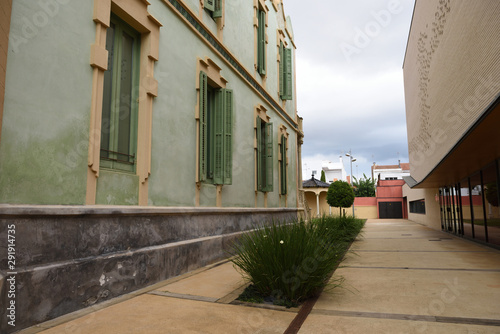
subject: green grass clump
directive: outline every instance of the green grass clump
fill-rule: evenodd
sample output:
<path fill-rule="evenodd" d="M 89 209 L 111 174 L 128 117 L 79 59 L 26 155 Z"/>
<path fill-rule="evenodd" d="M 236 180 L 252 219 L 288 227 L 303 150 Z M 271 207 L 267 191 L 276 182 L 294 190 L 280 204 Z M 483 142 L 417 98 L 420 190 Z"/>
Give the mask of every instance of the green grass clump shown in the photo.
<path fill-rule="evenodd" d="M 312 220 L 313 225 L 315 223 L 319 231 L 324 231 L 325 235 L 330 239 L 336 240 L 337 242 L 350 244 L 356 237 L 364 226 L 365 220 L 355 218 L 351 216 L 323 216 Z"/>
<path fill-rule="evenodd" d="M 260 226 L 252 232 L 242 236 L 238 242 L 234 245 L 232 255 L 237 255 L 231 260 L 243 272 L 245 277 L 251 282 L 252 289 L 258 296 L 270 296 L 275 304 L 288 306 L 295 306 L 304 300 L 317 294 L 327 284 L 332 272 L 336 268 L 348 247 L 349 243 L 356 237 L 364 222 L 347 217 L 323 217 L 309 222 L 299 221 L 278 223 L 274 222 L 269 226 Z"/>

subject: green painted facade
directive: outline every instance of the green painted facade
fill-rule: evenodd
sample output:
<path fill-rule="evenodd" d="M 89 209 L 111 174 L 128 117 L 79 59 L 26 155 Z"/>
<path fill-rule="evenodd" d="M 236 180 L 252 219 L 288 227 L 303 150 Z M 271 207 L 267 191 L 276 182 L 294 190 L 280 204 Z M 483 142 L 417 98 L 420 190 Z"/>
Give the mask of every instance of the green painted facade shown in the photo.
<path fill-rule="evenodd" d="M 89 46 L 95 38 L 95 28 L 91 19 L 93 10 L 92 1 L 71 1 L 67 4 L 46 10 L 35 1 L 13 1 L 5 86 L 5 96 L 0 147 L 0 203 L 31 204 L 85 204 L 89 113 L 91 101 L 92 70 L 89 65 L 90 51 Z"/>
<path fill-rule="evenodd" d="M 221 68 L 221 73 L 234 95 L 232 138 L 232 184 L 222 186 L 221 199 L 222 207 L 264 207 L 264 192 L 255 193 L 255 120 L 254 111 L 257 105 L 264 106 L 274 127 L 274 170 L 273 191 L 267 194 L 267 207 L 297 207 L 298 179 L 298 139 L 301 135 L 297 125 L 295 81 L 292 99 L 286 101 L 284 109 L 278 108 L 283 103 L 279 95 L 278 51 L 277 30 L 281 29 L 294 56 L 293 36 L 288 36 L 281 5 L 276 12 L 271 0 L 265 1 L 267 9 L 266 80 L 264 89 L 263 79 L 254 69 L 254 2 L 225 0 L 224 25 L 220 42 L 237 63 L 232 65 L 227 55 L 217 51 L 210 40 L 198 33 L 182 18 L 190 15 L 199 19 L 201 28 L 211 32 L 215 38 L 218 34 L 216 22 L 204 8 L 200 19 L 200 0 L 150 0 L 149 13 L 163 25 L 160 30 L 159 59 L 155 64 L 154 76 L 158 83 L 158 94 L 153 103 L 151 143 L 151 173 L 148 180 L 148 206 L 196 206 L 197 126 L 195 115 L 197 104 L 196 80 L 198 59 L 209 58 Z M 95 41 L 96 26 L 93 20 L 93 1 L 53 1 L 58 5 L 47 9 L 30 0 L 17 0 L 13 2 L 7 63 L 5 98 L 0 146 L 0 203 L 85 205 L 87 181 L 87 169 L 92 83 L 92 68 L 89 63 L 91 46 Z M 115 205 L 137 205 L 140 179 L 136 174 L 101 168 L 97 184 L 96 204 Z M 282 124 L 286 126 L 288 134 L 287 198 L 280 196 L 279 171 L 279 128 Z M 209 207 L 217 205 L 216 185 L 202 183 L 199 196 L 200 206 Z M 164 2 L 175 3 L 184 9 L 184 14 Z M 265 94 L 256 93 L 255 82 Z M 249 73 L 251 78 L 245 78 L 241 71 Z"/>

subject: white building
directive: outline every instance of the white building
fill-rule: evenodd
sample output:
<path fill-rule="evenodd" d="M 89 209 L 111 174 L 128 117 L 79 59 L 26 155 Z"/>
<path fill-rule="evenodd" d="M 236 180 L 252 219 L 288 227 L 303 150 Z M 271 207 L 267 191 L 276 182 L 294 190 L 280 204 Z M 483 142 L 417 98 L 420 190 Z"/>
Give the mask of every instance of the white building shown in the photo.
<path fill-rule="evenodd" d="M 331 183 L 338 180 L 347 181 L 347 174 L 344 167 L 342 156 L 340 156 L 338 162 L 324 161 L 323 161 L 322 165 L 322 169 L 325 173 L 326 181 L 330 183 Z"/>
<path fill-rule="evenodd" d="M 410 168 L 409 163 L 401 163 L 398 160 L 398 165 L 376 165 L 375 162 L 372 166 L 372 179 L 376 181 L 381 180 L 399 180 L 404 178 L 402 177 L 410 176 Z"/>

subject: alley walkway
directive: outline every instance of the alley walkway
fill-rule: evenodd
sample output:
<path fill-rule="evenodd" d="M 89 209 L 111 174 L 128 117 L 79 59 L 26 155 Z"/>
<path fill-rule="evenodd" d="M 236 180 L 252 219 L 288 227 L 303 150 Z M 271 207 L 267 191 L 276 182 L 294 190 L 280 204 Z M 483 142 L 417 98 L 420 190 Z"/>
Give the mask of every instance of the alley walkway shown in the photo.
<path fill-rule="evenodd" d="M 361 235 L 351 248 L 354 252 L 347 255 L 342 267 L 337 270 L 334 277 L 344 276 L 346 288 L 322 292 L 298 333 L 465 333 L 500 333 L 500 252 L 405 220 L 368 220 Z M 244 287 L 244 282 L 229 261 L 204 268 L 121 298 L 45 323 L 21 332 L 50 334 L 61 333 L 246 333 L 284 333 L 297 314 L 298 309 L 285 310 L 279 307 L 262 308 L 234 304 L 233 300 Z"/>
<path fill-rule="evenodd" d="M 500 252 L 406 220 L 368 220 L 359 241 L 354 243 L 351 248 L 355 253 L 349 254 L 343 264 L 345 267 L 338 269 L 335 274 L 345 277 L 346 289 L 337 289 L 321 295 L 299 333 L 483 333 L 500 333 Z"/>

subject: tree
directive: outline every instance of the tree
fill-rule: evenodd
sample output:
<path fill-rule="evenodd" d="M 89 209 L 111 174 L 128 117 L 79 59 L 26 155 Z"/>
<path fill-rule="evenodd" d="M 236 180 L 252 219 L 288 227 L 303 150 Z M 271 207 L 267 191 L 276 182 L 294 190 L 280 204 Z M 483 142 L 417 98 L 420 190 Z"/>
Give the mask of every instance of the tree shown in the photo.
<path fill-rule="evenodd" d="M 320 180 L 323 182 L 326 182 L 326 176 L 324 170 L 321 171 L 321 176 Z"/>
<path fill-rule="evenodd" d="M 342 214 L 342 208 L 347 208 L 352 206 L 354 201 L 354 192 L 351 186 L 347 182 L 343 181 L 335 181 L 329 186 L 327 194 L 327 202 L 330 206 L 335 207 L 339 207 L 340 211 L 340 214 Z"/>
<path fill-rule="evenodd" d="M 487 200 L 492 206 L 497 207 L 499 206 L 499 202 L 497 194 L 497 187 L 496 182 L 492 182 L 492 183 L 487 184 L 485 192 L 485 196 Z"/>
<path fill-rule="evenodd" d="M 375 197 L 375 181 L 363 174 L 364 178 L 362 178 L 359 180 L 355 177 L 353 177 L 354 181 L 353 184 L 355 197 Z"/>

